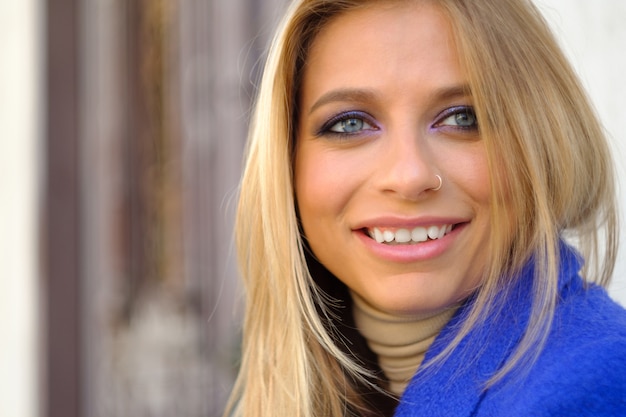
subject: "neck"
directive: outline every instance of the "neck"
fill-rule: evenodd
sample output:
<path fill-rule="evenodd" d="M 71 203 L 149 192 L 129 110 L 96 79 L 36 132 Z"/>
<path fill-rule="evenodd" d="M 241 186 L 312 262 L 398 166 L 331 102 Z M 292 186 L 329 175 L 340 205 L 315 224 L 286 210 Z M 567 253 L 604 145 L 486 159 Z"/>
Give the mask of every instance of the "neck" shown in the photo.
<path fill-rule="evenodd" d="M 423 361 L 426 352 L 436 337 L 452 316 L 458 307 L 458 304 L 435 312 L 407 317 L 390 314 L 381 311 L 372 306 L 353 292 L 353 314 L 357 328 L 367 341 L 368 346 L 378 357 L 379 364 L 389 381 L 389 390 L 400 397 L 408 383 Z"/>

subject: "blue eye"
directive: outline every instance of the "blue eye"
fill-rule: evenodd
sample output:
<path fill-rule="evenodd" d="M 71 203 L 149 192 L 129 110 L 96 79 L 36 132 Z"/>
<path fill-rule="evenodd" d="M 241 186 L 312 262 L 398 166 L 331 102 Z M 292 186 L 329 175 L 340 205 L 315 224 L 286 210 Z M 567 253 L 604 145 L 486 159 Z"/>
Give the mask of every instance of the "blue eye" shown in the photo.
<path fill-rule="evenodd" d="M 377 130 L 374 123 L 370 121 L 371 119 L 368 115 L 361 112 L 349 112 L 337 115 L 329 120 L 319 129 L 318 134 L 319 136 L 328 135 L 357 135 L 361 133 L 370 131 Z"/>
<path fill-rule="evenodd" d="M 340 121 L 334 124 L 329 130 L 333 132 L 342 133 L 355 133 L 360 131 L 364 129 L 370 129 L 372 126 L 361 118 L 349 118 Z"/>
<path fill-rule="evenodd" d="M 472 130 L 478 128 L 478 122 L 473 109 L 468 106 L 462 106 L 460 107 L 456 107 L 445 110 L 439 118 L 435 125 L 437 127 L 447 126 L 462 129 Z"/>

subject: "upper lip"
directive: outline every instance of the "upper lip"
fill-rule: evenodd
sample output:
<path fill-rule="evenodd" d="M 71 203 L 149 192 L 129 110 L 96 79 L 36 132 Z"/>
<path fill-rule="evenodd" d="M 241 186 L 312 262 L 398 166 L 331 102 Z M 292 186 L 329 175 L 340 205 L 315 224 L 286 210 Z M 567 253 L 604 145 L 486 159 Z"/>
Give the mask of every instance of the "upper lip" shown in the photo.
<path fill-rule="evenodd" d="M 370 229 L 375 227 L 393 229 L 405 228 L 410 229 L 417 227 L 423 227 L 447 225 L 453 225 L 470 221 L 466 218 L 454 217 L 428 216 L 424 216 L 417 218 L 411 218 L 392 216 L 380 216 L 361 221 L 354 225 L 353 230 Z"/>

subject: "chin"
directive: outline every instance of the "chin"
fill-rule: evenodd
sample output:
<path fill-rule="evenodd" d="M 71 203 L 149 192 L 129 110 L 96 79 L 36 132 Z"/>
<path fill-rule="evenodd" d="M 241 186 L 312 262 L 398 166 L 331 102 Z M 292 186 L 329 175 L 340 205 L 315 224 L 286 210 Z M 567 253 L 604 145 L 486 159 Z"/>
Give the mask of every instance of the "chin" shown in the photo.
<path fill-rule="evenodd" d="M 380 310 L 394 315 L 411 316 L 426 314 L 438 312 L 450 307 L 457 305 L 461 298 L 453 295 L 447 296 L 442 295 L 440 296 L 426 295 L 418 297 L 408 297 L 404 294 L 392 294 L 384 298 L 373 299 L 370 303 Z"/>

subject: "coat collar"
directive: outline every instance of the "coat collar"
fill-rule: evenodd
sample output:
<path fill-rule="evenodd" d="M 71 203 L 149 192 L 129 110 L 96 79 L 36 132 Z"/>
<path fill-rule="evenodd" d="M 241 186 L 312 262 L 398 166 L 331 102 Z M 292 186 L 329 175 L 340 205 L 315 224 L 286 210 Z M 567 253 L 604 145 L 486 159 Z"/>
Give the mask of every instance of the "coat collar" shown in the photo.
<path fill-rule="evenodd" d="M 461 342 L 454 352 L 442 362 L 416 374 L 407 388 L 394 415 L 398 417 L 439 416 L 453 416 L 458 417 L 474 415 L 484 395 L 484 384 L 504 363 L 523 334 L 529 316 L 534 268 L 530 261 L 519 275 L 513 288 L 505 296 L 501 297 L 496 310 L 498 314 L 490 315 L 490 320 L 482 323 L 474 328 Z M 574 282 L 581 265 L 581 258 L 574 250 L 563 242 L 560 246 L 560 257 L 559 292 L 563 292 L 565 287 Z M 450 322 L 442 331 L 427 353 L 425 361 L 432 359 L 452 340 L 457 330 L 471 309 L 472 303 L 471 298 L 459 310 Z"/>

